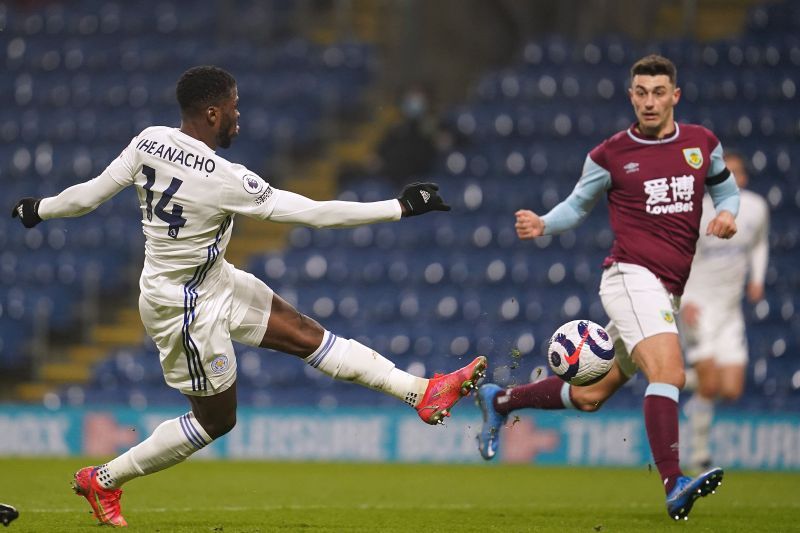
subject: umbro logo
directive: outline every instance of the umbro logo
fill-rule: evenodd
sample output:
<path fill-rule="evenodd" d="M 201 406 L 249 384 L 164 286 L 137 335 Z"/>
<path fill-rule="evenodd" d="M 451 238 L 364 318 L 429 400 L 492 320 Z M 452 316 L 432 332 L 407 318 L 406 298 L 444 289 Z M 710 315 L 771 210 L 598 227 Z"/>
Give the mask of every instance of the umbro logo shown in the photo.
<path fill-rule="evenodd" d="M 429 192 L 424 190 L 422 190 L 421 193 L 424 203 L 428 203 L 429 200 L 431 196 Z"/>
<path fill-rule="evenodd" d="M 639 163 L 635 162 L 629 162 L 623 166 L 623 168 L 628 174 L 632 173 L 640 171 L 639 170 Z"/>

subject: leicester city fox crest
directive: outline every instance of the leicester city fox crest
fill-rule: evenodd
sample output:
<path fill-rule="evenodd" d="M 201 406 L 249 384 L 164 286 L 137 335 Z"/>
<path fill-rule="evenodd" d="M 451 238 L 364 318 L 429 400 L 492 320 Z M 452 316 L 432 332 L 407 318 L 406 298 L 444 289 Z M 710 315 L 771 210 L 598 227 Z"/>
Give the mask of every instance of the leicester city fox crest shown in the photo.
<path fill-rule="evenodd" d="M 686 161 L 693 169 L 700 169 L 702 166 L 704 161 L 702 152 L 701 152 L 700 148 L 684 148 L 683 153 Z"/>

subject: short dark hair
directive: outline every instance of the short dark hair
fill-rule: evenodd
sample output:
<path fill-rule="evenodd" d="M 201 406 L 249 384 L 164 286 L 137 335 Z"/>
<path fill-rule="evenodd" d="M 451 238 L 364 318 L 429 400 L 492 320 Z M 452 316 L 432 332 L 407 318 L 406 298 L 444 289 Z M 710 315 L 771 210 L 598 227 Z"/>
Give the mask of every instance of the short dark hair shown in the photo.
<path fill-rule="evenodd" d="M 176 95 L 182 114 L 193 113 L 200 111 L 210 105 L 216 105 L 223 99 L 230 96 L 233 89 L 236 85 L 236 81 L 232 75 L 223 69 L 213 66 L 195 66 L 183 73 L 177 84 Z"/>
<path fill-rule="evenodd" d="M 745 169 L 749 174 L 751 171 L 751 163 L 748 157 L 747 157 L 740 151 L 734 148 L 725 148 L 723 155 L 723 159 L 727 160 L 731 158 L 739 160 L 745 168 Z"/>
<path fill-rule="evenodd" d="M 673 86 L 677 86 L 677 70 L 673 62 L 667 58 L 656 54 L 651 54 L 640 59 L 631 67 L 630 74 L 631 81 L 635 75 L 645 75 L 649 76 L 666 75 L 669 79 Z"/>

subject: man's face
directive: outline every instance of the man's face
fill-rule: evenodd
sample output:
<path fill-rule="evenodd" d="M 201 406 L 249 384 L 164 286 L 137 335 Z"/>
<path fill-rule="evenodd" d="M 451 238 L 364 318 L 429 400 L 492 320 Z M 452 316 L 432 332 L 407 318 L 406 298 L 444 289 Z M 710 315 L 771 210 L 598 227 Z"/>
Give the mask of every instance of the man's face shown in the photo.
<path fill-rule="evenodd" d="M 740 188 L 746 188 L 748 181 L 748 177 L 744 161 L 737 155 L 731 155 L 724 158 L 727 169 L 734 174 L 737 185 Z"/>
<path fill-rule="evenodd" d="M 671 83 L 667 75 L 637 75 L 633 77 L 629 95 L 637 118 L 640 131 L 647 136 L 660 137 L 672 130 L 673 118 L 673 108 L 678 103 L 680 96 L 680 90 Z"/>
<path fill-rule="evenodd" d="M 234 137 L 238 135 L 239 131 L 238 121 L 240 114 L 238 110 L 238 89 L 234 87 L 230 96 L 221 102 L 219 108 L 219 117 L 218 128 L 216 136 L 216 145 L 222 148 L 229 148 Z"/>

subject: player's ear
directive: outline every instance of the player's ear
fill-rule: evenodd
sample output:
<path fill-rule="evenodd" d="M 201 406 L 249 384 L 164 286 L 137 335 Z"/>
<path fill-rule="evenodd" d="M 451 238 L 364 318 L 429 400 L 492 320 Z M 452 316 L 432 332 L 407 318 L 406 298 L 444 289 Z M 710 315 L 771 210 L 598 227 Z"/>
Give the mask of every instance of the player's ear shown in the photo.
<path fill-rule="evenodd" d="M 209 125 L 213 127 L 218 123 L 220 116 L 220 109 L 216 106 L 208 106 L 205 111 L 205 117 Z"/>
<path fill-rule="evenodd" d="M 682 93 L 680 87 L 675 87 L 673 94 L 673 105 L 677 104 L 679 101 Z"/>

